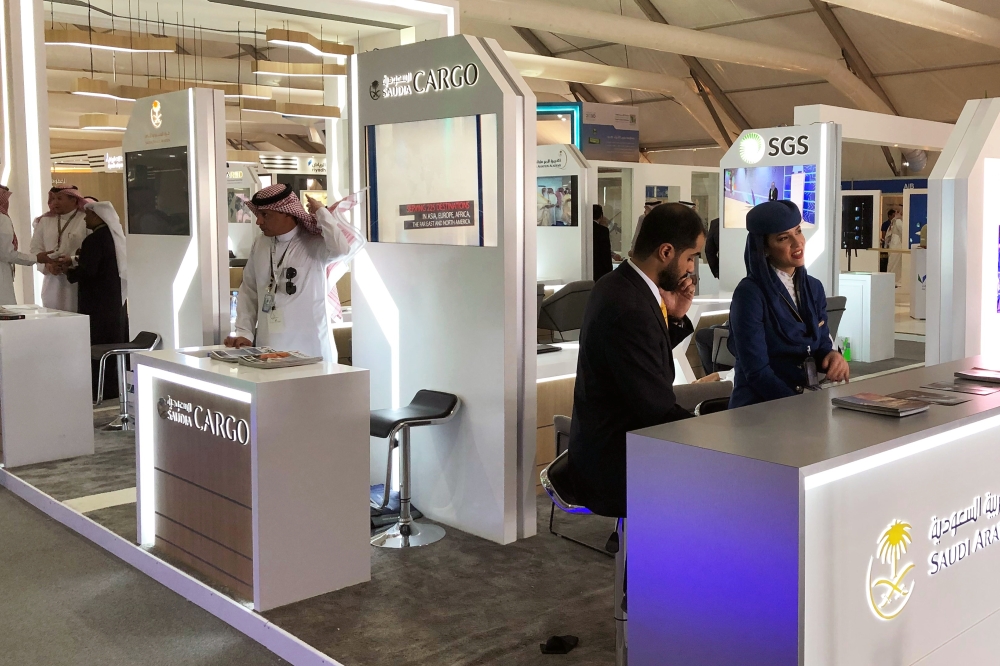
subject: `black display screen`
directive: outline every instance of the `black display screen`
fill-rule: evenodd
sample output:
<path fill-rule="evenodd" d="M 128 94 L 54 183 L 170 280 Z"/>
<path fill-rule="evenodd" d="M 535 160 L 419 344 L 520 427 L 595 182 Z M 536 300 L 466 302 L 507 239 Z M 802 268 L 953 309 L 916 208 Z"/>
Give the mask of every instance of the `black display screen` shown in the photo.
<path fill-rule="evenodd" d="M 128 233 L 133 234 L 186 236 L 191 235 L 189 206 L 188 153 L 186 146 L 137 151 L 125 153 L 126 187 L 126 196 L 128 219 Z"/>

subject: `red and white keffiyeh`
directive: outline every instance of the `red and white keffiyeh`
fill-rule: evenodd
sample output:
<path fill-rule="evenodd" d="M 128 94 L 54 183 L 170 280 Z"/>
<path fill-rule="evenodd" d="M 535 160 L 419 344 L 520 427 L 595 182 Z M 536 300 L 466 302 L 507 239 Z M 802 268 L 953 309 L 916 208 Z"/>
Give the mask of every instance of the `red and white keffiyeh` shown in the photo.
<path fill-rule="evenodd" d="M 12 194 L 10 189 L 5 186 L 0 185 L 0 212 L 4 215 L 9 215 L 9 202 Z"/>
<path fill-rule="evenodd" d="M 297 219 L 303 228 L 311 234 L 317 235 L 321 233 L 314 216 L 306 210 L 290 186 L 286 184 L 275 184 L 262 189 L 253 195 L 247 205 L 255 214 L 261 210 L 271 210 L 288 214 Z"/>
<path fill-rule="evenodd" d="M 52 209 L 54 201 L 56 195 L 63 193 L 68 194 L 76 198 L 76 202 L 77 210 L 82 211 L 88 202 L 79 191 L 75 185 L 69 185 L 65 186 L 55 186 L 50 189 L 48 195 L 48 202 L 49 211 L 43 214 L 42 217 L 58 217 L 58 214 Z"/>

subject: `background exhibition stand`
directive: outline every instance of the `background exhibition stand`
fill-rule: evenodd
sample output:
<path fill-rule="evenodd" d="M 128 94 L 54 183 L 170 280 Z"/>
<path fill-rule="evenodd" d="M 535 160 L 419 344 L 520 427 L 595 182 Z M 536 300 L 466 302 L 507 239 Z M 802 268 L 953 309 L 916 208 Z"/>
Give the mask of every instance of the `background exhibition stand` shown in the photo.
<path fill-rule="evenodd" d="M 847 297 L 848 306 L 844 312 L 838 332 L 838 337 L 850 339 L 851 347 L 851 360 L 868 363 L 884 360 L 894 356 L 895 275 L 891 273 L 872 273 L 851 272 L 840 274 L 840 295 Z"/>
<path fill-rule="evenodd" d="M 368 457 L 368 370 L 326 363 L 279 369 L 259 370 L 208 359 L 206 350 L 182 352 L 170 350 L 133 355 L 137 363 L 137 464 L 138 532 L 140 545 L 157 547 L 252 601 L 255 610 L 262 611 L 370 580 Z"/>
<path fill-rule="evenodd" d="M 3 465 L 7 468 L 94 454 L 94 437 L 91 395 L 91 372 L 88 316 L 30 306 L 6 306 L 11 310 L 25 315 L 25 319 L 0 321 L 0 444 Z"/>

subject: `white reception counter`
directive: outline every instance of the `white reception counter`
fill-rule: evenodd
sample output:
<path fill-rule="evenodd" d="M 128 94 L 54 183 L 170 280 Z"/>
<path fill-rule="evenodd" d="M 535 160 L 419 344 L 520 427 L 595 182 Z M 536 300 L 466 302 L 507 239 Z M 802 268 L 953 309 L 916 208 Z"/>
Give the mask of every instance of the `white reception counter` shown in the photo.
<path fill-rule="evenodd" d="M 26 316 L 24 320 L 0 320 L 0 446 L 4 466 L 8 468 L 94 454 L 94 429 L 91 393 L 91 374 L 89 317 L 82 315 L 28 305 L 5 307 Z"/>
<path fill-rule="evenodd" d="M 195 569 L 263 611 L 370 580 L 369 509 L 369 371 L 326 363 L 282 369 L 258 370 L 208 359 L 206 349 L 136 353 L 138 534 L 141 545 L 154 547 Z"/>
<path fill-rule="evenodd" d="M 997 362 L 975 357 L 642 430 L 628 435 L 628 564 L 629 656 L 632 666 L 672 665 L 727 666 L 856 666 L 864 664 L 917 664 L 929 666 L 996 662 L 996 637 L 1000 627 L 1000 446 L 1000 392 L 982 396 L 950 393 L 970 399 L 957 406 L 931 405 L 927 412 L 897 419 L 834 408 L 830 398 L 866 391 L 887 394 L 953 378 L 954 371 L 978 365 L 997 368 Z"/>

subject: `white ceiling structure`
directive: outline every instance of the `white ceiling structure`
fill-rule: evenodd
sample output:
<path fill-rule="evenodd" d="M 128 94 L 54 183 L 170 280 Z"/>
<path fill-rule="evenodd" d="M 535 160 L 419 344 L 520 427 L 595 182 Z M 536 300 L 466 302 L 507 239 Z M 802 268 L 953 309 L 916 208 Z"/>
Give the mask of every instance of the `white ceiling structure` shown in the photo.
<path fill-rule="evenodd" d="M 764 127 L 792 124 L 795 105 L 824 104 L 887 112 L 916 118 L 955 123 L 967 99 L 1000 95 L 1000 0 L 843 0 L 843 6 L 812 0 L 463 0 L 461 26 L 464 33 L 496 38 L 506 50 L 662 74 L 684 80 L 692 93 L 698 94 L 691 69 L 701 67 L 701 81 L 720 121 L 734 137 L 741 126 Z M 590 84 L 583 87 L 564 83 L 555 95 L 551 81 L 533 83 L 540 100 L 587 98 L 606 103 L 634 104 L 640 107 L 640 141 L 652 161 L 717 164 L 721 150 L 702 122 L 675 100 L 662 93 Z M 681 31 L 655 33 L 652 24 L 662 20 Z M 892 175 L 885 159 L 879 155 L 872 166 Z M 858 82 L 866 89 L 860 92 L 850 87 Z M 681 54 L 700 56 L 695 61 Z M 834 61 L 838 69 L 825 69 Z"/>

